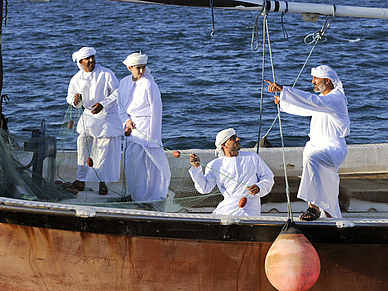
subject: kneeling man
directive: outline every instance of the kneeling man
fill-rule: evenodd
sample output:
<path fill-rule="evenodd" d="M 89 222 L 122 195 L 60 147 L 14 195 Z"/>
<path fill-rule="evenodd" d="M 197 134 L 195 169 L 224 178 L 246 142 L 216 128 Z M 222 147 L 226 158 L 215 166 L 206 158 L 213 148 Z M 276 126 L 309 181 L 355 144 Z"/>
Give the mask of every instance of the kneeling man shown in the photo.
<path fill-rule="evenodd" d="M 216 184 L 224 198 L 213 212 L 213 214 L 229 215 L 258 216 L 261 214 L 261 205 L 260 198 L 268 194 L 271 190 L 274 184 L 273 173 L 257 153 L 249 152 L 240 152 L 241 147 L 240 140 L 237 136 L 234 129 L 230 128 L 219 132 L 216 137 L 216 153 L 219 157 L 208 164 L 204 174 L 200 165 L 200 160 L 194 153 L 190 155 L 190 162 L 192 166 L 189 171 L 198 192 L 202 194 L 210 193 Z M 246 196 L 249 193 L 245 207 L 239 208 L 238 204 L 241 198 Z"/>

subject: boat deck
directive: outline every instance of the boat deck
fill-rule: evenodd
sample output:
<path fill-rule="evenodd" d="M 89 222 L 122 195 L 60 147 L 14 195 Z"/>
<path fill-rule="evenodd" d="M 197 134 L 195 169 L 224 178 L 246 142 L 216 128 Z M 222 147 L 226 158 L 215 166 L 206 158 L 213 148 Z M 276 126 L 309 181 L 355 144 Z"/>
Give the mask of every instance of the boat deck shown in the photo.
<path fill-rule="evenodd" d="M 340 195 L 339 197 L 341 209 L 344 217 L 354 216 L 359 217 L 363 214 L 370 214 L 375 213 L 382 216 L 388 215 L 388 173 L 380 174 L 352 174 L 341 175 L 340 186 Z M 108 195 L 98 195 L 98 183 L 87 183 L 85 190 L 81 192 L 72 199 L 62 201 L 67 204 L 116 207 L 120 208 L 120 204 L 126 204 L 124 208 L 146 210 L 154 210 L 161 211 L 164 207 L 163 205 L 154 207 L 142 204 L 132 204 L 124 199 L 125 196 L 122 189 L 122 183 L 109 183 L 109 191 Z M 287 211 L 285 192 L 285 181 L 284 177 L 275 177 L 275 184 L 270 194 L 262 198 L 262 211 L 263 215 L 267 214 L 274 215 L 284 215 Z M 293 212 L 297 213 L 305 210 L 306 206 L 305 202 L 296 198 L 299 185 L 300 177 L 294 176 L 289 176 L 288 181 Z M 195 208 L 188 208 L 183 212 L 196 213 L 211 213 L 214 209 L 206 204 L 201 207 Z M 176 194 L 170 191 L 169 198 L 174 198 Z"/>

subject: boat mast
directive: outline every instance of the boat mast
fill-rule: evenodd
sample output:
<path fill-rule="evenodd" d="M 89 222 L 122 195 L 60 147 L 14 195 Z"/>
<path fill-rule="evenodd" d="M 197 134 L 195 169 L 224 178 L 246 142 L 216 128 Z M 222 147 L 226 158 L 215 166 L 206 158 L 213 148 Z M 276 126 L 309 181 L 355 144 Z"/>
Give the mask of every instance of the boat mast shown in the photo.
<path fill-rule="evenodd" d="M 365 7 L 351 6 L 335 5 L 325 4 L 303 3 L 283 1 L 273 1 L 253 0 L 243 0 L 243 2 L 260 6 L 265 5 L 266 11 L 271 12 L 306 13 L 311 14 L 326 15 L 330 15 L 344 17 L 372 18 L 388 19 L 388 8 L 379 8 Z"/>

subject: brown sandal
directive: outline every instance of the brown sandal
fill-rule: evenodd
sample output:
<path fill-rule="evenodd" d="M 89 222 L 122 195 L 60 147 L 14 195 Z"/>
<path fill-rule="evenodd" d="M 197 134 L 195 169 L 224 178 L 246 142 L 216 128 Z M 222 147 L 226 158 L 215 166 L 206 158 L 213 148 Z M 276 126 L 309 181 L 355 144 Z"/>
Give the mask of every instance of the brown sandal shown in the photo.
<path fill-rule="evenodd" d="M 313 208 L 309 207 L 305 212 L 300 215 L 300 219 L 302 220 L 311 221 L 315 220 L 319 218 L 321 213 L 320 211 Z"/>
<path fill-rule="evenodd" d="M 101 195 L 107 195 L 108 193 L 108 188 L 104 182 L 100 182 L 99 187 L 99 192 L 97 192 Z"/>

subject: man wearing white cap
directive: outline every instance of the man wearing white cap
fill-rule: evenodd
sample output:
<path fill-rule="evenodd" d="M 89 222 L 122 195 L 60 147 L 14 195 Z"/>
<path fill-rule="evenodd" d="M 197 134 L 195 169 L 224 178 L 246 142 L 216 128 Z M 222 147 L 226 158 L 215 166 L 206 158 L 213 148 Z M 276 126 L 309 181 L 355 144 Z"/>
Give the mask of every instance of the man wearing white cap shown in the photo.
<path fill-rule="evenodd" d="M 311 116 L 309 139 L 303 153 L 303 171 L 298 193 L 298 197 L 308 202 L 309 208 L 299 217 L 303 220 L 314 220 L 325 214 L 329 217 L 342 218 L 338 200 L 339 190 L 339 180 L 338 169 L 347 156 L 347 150 L 345 138 L 350 133 L 350 123 L 347 106 L 347 102 L 341 82 L 336 73 L 331 67 L 325 65 L 312 68 L 311 73 L 313 77 L 314 91 L 321 93 L 318 95 L 266 81 L 269 85 L 268 92 L 281 92 L 280 97 L 275 95 L 275 103 L 280 105 L 281 110 L 288 113 L 304 116 Z"/>
<path fill-rule="evenodd" d="M 123 157 L 124 161 L 125 174 L 128 182 L 128 190 L 132 200 L 137 201 L 156 201 L 165 199 L 167 196 L 171 175 L 167 158 L 163 149 L 161 132 L 162 128 L 162 104 L 161 95 L 158 87 L 146 66 L 148 58 L 146 54 L 139 53 L 130 54 L 123 62 L 132 74 L 126 77 L 120 81 L 118 102 L 119 108 L 119 114 L 125 134 L 124 153 Z"/>
<path fill-rule="evenodd" d="M 83 112 L 77 124 L 77 131 L 79 135 L 77 142 L 78 159 L 77 178 L 70 187 L 83 192 L 85 186 L 85 182 L 99 182 L 99 194 L 104 195 L 108 194 L 108 189 L 105 183 L 119 181 L 120 175 L 121 137 L 122 132 L 121 123 L 118 114 L 118 107 L 117 102 L 119 82 L 113 72 L 108 69 L 96 64 L 95 56 L 96 52 L 94 48 L 90 47 L 84 47 L 74 53 L 72 57 L 80 70 L 72 77 L 68 89 L 67 102 L 77 108 L 83 107 Z M 93 162 L 93 167 L 87 163 L 87 158 L 91 158 Z"/>
<path fill-rule="evenodd" d="M 212 214 L 224 215 L 259 216 L 261 213 L 261 198 L 270 192 L 274 184 L 273 173 L 261 158 L 255 152 L 246 152 L 240 151 L 241 147 L 240 140 L 237 136 L 233 127 L 219 132 L 216 137 L 216 153 L 219 157 L 206 165 L 205 174 L 203 173 L 199 158 L 194 153 L 190 155 L 190 162 L 192 166 L 189 170 L 190 175 L 194 182 L 197 191 L 203 194 L 210 193 L 216 185 L 224 197 Z M 239 208 L 239 200 L 244 197 L 248 198 L 245 206 Z"/>

